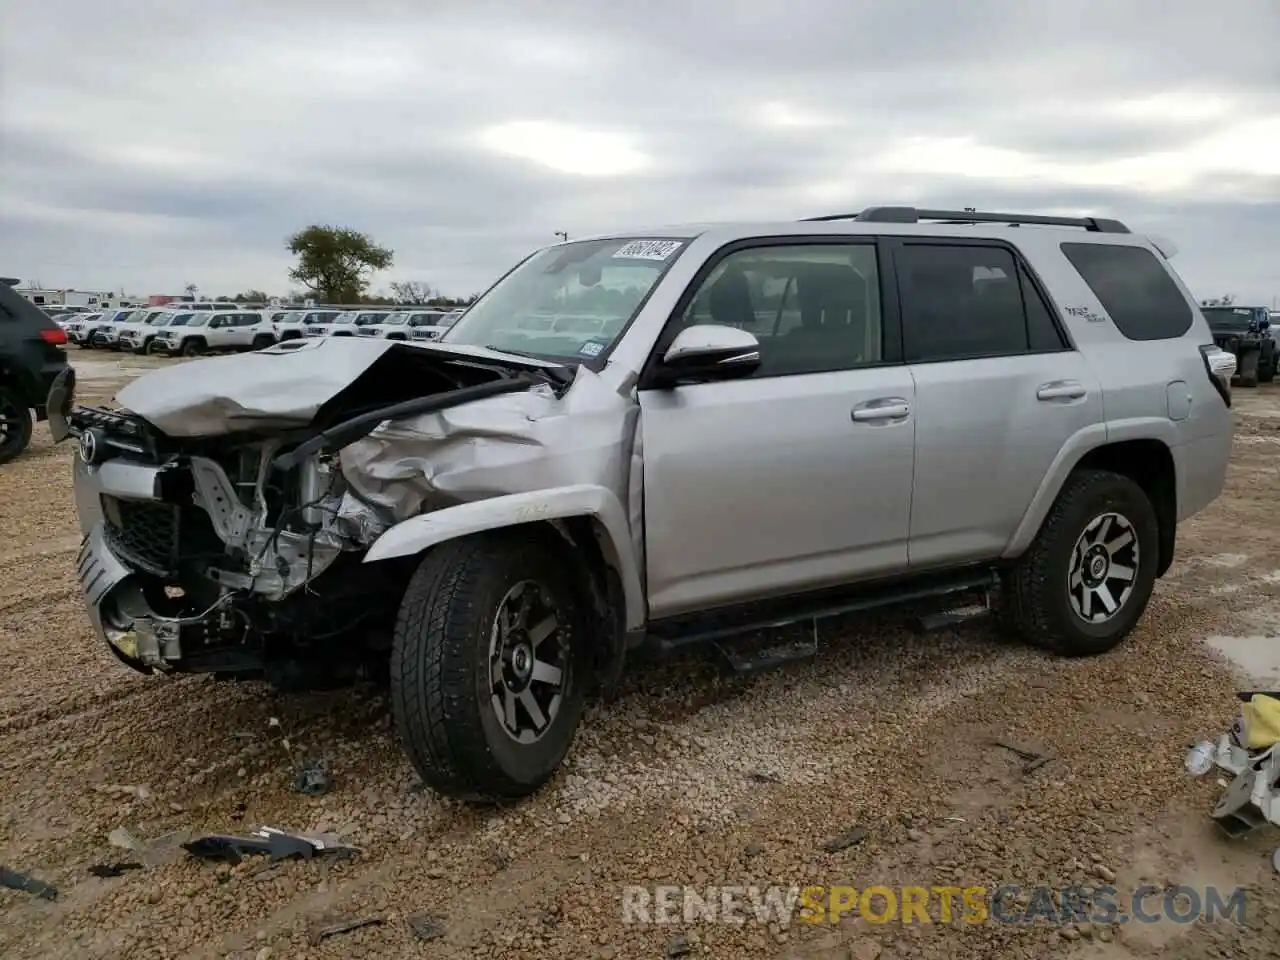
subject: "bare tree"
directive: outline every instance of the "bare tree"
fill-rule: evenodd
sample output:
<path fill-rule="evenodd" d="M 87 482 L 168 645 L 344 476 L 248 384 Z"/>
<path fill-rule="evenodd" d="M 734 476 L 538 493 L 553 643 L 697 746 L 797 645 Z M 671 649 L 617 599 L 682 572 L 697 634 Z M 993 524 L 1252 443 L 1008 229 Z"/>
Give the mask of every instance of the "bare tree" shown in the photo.
<path fill-rule="evenodd" d="M 411 305 L 420 305 L 425 304 L 437 295 L 427 283 L 415 281 L 402 281 L 390 283 L 393 298 L 400 303 Z"/>

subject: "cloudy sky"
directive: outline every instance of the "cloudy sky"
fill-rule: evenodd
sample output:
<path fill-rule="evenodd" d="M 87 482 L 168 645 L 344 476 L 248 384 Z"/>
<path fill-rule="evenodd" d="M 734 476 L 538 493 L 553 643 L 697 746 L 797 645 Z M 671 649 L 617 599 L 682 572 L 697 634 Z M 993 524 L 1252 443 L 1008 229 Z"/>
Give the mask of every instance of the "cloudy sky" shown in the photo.
<path fill-rule="evenodd" d="M 373 283 L 417 279 L 454 294 L 472 293 L 560 229 L 576 235 L 666 222 L 799 217 L 883 203 L 1097 213 L 1176 240 L 1176 264 L 1195 292 L 1271 303 L 1280 293 L 1280 4 L 1272 0 L 966 0 L 710 0 L 333 2 L 11 0 L 0 4 L 0 274 L 56 286 L 161 294 L 195 282 L 207 294 L 289 290 L 284 236 L 312 222 L 351 225 L 395 250 L 395 265 Z"/>

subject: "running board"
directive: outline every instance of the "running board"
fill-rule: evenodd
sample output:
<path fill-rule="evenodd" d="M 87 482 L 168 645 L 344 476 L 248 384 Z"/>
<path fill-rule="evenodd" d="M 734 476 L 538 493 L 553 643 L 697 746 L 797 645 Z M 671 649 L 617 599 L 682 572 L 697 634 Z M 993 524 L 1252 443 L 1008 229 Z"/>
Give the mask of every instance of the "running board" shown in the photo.
<path fill-rule="evenodd" d="M 711 641 L 732 672 L 738 674 L 750 674 L 775 668 L 784 664 L 813 658 L 819 650 L 817 623 L 813 620 L 807 636 L 789 641 L 778 638 L 771 639 L 763 638 L 753 641 L 745 638 L 739 641 L 729 639 Z"/>
<path fill-rule="evenodd" d="M 796 624 L 971 591 L 982 591 L 988 598 L 999 586 L 999 575 L 993 568 L 969 568 L 963 571 L 919 575 L 912 578 L 846 589 L 840 593 L 826 592 L 820 595 L 793 597 L 771 602 L 756 602 L 743 607 L 719 611 L 712 615 L 679 617 L 651 623 L 644 644 L 660 655 L 667 655 L 691 646 L 738 637 L 759 631 L 774 630 Z M 785 659 L 798 659 L 816 652 L 816 625 L 812 641 L 795 648 L 810 651 Z"/>
<path fill-rule="evenodd" d="M 916 619 L 916 627 L 923 632 L 933 632 L 988 619 L 993 612 L 992 596 L 989 591 L 981 602 L 934 613 L 924 614 Z"/>

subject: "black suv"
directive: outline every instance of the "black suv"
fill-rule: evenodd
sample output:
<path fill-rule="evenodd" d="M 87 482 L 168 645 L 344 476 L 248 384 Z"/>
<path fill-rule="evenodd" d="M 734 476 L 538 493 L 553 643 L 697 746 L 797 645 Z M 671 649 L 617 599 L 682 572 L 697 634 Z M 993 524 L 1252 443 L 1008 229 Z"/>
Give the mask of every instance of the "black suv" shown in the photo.
<path fill-rule="evenodd" d="M 47 419 L 46 399 L 56 376 L 69 366 L 63 346 L 67 341 L 66 334 L 43 312 L 12 289 L 15 280 L 0 277 L 0 464 L 16 458 L 28 445 L 32 435 L 33 409 L 37 420 Z"/>

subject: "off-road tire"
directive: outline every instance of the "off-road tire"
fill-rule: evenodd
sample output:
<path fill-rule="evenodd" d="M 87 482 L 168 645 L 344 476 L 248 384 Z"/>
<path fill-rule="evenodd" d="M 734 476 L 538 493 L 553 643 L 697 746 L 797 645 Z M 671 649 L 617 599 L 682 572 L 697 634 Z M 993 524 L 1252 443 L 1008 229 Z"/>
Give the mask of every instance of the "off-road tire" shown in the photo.
<path fill-rule="evenodd" d="M 478 534 L 437 545 L 427 553 L 409 583 L 398 614 L 391 658 L 391 697 L 398 733 L 408 757 L 428 788 L 455 799 L 485 802 L 513 800 L 533 793 L 554 775 L 569 749 L 581 718 L 590 670 L 585 626 L 588 622 L 584 595 L 554 540 L 523 531 Z M 569 679 L 559 710 L 539 741 L 520 745 L 504 732 L 490 704 L 488 651 L 493 620 L 505 593 L 521 580 L 536 580 L 550 595 L 568 632 Z"/>
<path fill-rule="evenodd" d="M 1280 366 L 1280 353 L 1273 352 L 1265 365 L 1260 365 L 1258 373 L 1258 380 L 1262 383 L 1268 383 L 1274 381 L 1277 371 L 1277 367 Z"/>
<path fill-rule="evenodd" d="M 0 417 L 7 421 L 9 430 L 0 430 L 0 464 L 7 463 L 21 454 L 28 446 L 31 440 L 33 424 L 30 410 L 16 392 L 6 386 L 0 386 Z"/>
<path fill-rule="evenodd" d="M 1039 647 L 1070 657 L 1097 655 L 1111 650 L 1131 632 L 1147 606 L 1155 582 L 1159 548 L 1158 523 L 1154 507 L 1141 487 L 1125 476 L 1101 470 L 1078 470 L 1068 478 L 1031 545 L 1003 578 L 1000 618 L 1023 639 Z M 1068 573 L 1077 540 L 1094 518 L 1111 511 L 1127 519 L 1137 537 L 1139 556 L 1131 594 L 1111 620 L 1096 625 L 1088 623 L 1073 610 L 1068 591 Z"/>
<path fill-rule="evenodd" d="M 182 342 L 180 350 L 181 355 L 185 357 L 193 357 L 201 355 L 206 351 L 205 343 L 197 339 L 190 339 Z"/>
<path fill-rule="evenodd" d="M 1239 386 L 1250 388 L 1257 386 L 1259 378 L 1260 352 L 1255 350 L 1248 350 L 1239 360 Z"/>

